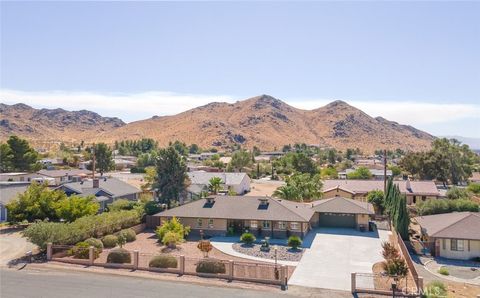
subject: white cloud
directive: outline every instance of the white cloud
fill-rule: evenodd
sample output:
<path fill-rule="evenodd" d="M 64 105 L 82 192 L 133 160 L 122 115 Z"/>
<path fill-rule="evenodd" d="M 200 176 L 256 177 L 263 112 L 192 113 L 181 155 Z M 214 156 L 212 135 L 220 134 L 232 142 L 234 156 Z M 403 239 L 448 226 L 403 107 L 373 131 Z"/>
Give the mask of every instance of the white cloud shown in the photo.
<path fill-rule="evenodd" d="M 233 98 L 229 96 L 219 95 L 203 95 L 181 94 L 171 92 L 153 91 L 132 94 L 122 93 L 107 93 L 52 91 L 31 92 L 6 89 L 0 90 L 0 101 L 7 104 L 22 103 L 38 108 L 62 108 L 68 110 L 79 110 L 84 109 L 93 111 L 99 113 L 103 116 L 113 116 L 118 117 L 126 121 L 133 121 L 142 119 L 157 115 L 171 115 L 215 101 L 219 101 L 234 102 Z"/>
<path fill-rule="evenodd" d="M 0 91 L 0 101 L 9 104 L 21 102 L 39 108 L 63 108 L 69 110 L 76 110 L 85 109 L 94 111 L 106 116 L 116 116 L 126 121 L 131 121 L 143 119 L 156 115 L 172 115 L 214 101 L 232 102 L 242 99 L 227 95 L 210 95 L 182 94 L 171 92 L 153 91 L 138 93 L 104 93 L 65 91 L 50 91 L 32 92 L 4 89 Z M 480 105 L 472 104 L 441 104 L 405 101 L 366 101 L 344 100 L 350 104 L 362 110 L 373 117 L 380 116 L 399 123 L 417 126 L 452 122 L 458 120 L 470 118 L 480 118 Z M 325 99 L 292 99 L 285 99 L 292 106 L 304 109 L 315 109 L 333 101 Z"/>

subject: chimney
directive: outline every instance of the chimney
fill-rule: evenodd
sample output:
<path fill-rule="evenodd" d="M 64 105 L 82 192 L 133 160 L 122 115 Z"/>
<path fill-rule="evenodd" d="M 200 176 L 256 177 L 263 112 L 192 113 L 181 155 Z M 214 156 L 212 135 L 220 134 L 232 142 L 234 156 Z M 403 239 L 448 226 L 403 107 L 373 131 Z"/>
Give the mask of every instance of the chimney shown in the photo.
<path fill-rule="evenodd" d="M 93 188 L 99 188 L 99 179 L 98 178 L 94 178 L 93 181 Z"/>

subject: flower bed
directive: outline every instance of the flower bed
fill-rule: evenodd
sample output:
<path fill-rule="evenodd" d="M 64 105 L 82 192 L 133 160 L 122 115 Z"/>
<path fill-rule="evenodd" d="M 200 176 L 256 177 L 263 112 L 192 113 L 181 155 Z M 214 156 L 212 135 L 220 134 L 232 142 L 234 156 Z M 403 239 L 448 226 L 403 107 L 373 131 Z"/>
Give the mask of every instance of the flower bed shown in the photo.
<path fill-rule="evenodd" d="M 260 244 L 247 245 L 240 243 L 233 243 L 233 249 L 238 252 L 244 254 L 251 256 L 268 259 L 275 260 L 275 252 L 272 245 L 270 251 L 266 252 L 260 250 L 261 246 Z M 300 260 L 303 255 L 304 249 L 300 248 L 296 250 L 290 248 L 285 246 L 278 246 L 277 253 L 277 260 L 290 261 L 296 262 Z"/>

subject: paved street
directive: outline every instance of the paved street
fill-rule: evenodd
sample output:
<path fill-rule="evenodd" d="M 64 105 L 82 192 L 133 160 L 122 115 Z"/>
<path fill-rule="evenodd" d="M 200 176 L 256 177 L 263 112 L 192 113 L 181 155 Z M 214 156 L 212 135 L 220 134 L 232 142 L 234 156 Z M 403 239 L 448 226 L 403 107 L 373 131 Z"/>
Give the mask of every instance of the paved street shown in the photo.
<path fill-rule="evenodd" d="M 351 287 L 351 272 L 360 272 L 371 273 L 373 264 L 382 260 L 381 250 L 381 242 L 388 240 L 388 231 L 379 230 L 378 233 L 368 232 L 360 232 L 353 229 L 331 228 L 319 228 L 309 233 L 304 241 L 304 246 L 309 247 L 305 252 L 300 262 L 289 281 L 290 285 L 328 289 L 350 291 Z M 371 288 L 374 284 L 362 286 Z"/>
<path fill-rule="evenodd" d="M 213 298 L 218 297 L 250 297 L 254 298 L 267 297 L 294 297 L 277 291 L 268 292 L 224 287 L 218 287 L 157 280 L 124 276 L 117 276 L 91 273 L 48 270 L 35 270 L 26 268 L 22 270 L 6 269 L 0 269 L 0 297 L 5 298 L 36 298 L 43 297 L 47 298 L 90 297 L 113 297 L 117 298 L 148 297 L 176 298 L 183 297 Z"/>

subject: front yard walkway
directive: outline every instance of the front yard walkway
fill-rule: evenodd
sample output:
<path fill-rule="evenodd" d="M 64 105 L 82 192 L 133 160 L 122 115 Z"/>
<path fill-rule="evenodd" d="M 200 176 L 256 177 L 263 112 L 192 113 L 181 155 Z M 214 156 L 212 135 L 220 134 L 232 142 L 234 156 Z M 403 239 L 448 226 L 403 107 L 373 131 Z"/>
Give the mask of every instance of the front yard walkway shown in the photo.
<path fill-rule="evenodd" d="M 214 237 L 210 239 L 210 240 L 213 247 L 225 254 L 236 257 L 246 259 L 257 261 L 272 263 L 275 263 L 275 260 L 257 257 L 248 255 L 238 252 L 233 249 L 232 245 L 239 242 L 239 237 Z M 285 245 L 286 239 L 270 239 L 269 241 L 270 245 Z M 297 266 L 299 262 L 288 261 L 278 260 L 277 263 L 282 265 L 293 266 Z"/>
<path fill-rule="evenodd" d="M 311 238 L 311 243 L 310 247 L 306 249 L 302 258 L 289 281 L 290 285 L 347 291 L 351 291 L 351 272 L 372 273 L 372 268 L 374 264 L 383 260 L 381 243 L 388 240 L 389 231 L 380 230 L 377 232 L 360 232 L 354 229 L 332 228 L 318 228 L 310 232 L 305 239 L 307 244 Z M 373 288 L 373 285 L 362 285 L 368 288 Z"/>

